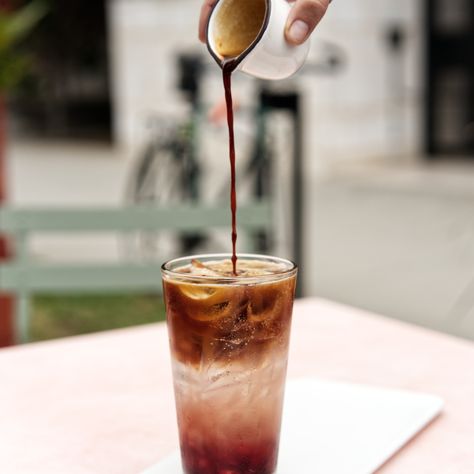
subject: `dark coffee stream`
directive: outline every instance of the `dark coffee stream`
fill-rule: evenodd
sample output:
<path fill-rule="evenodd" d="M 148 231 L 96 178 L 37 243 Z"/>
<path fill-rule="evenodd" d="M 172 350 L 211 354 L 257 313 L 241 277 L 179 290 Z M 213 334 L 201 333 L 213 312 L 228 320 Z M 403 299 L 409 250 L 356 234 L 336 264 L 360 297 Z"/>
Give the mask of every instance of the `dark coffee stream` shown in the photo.
<path fill-rule="evenodd" d="M 232 256 L 233 274 L 237 276 L 237 261 L 236 248 L 237 234 L 236 217 L 237 205 L 236 194 L 235 171 L 235 149 L 233 115 L 233 108 L 231 86 L 231 79 L 232 73 L 237 65 L 236 61 L 232 59 L 222 61 L 223 79 L 227 111 L 227 118 L 229 134 L 229 155 L 231 171 L 231 183 L 230 198 L 232 218 Z"/>

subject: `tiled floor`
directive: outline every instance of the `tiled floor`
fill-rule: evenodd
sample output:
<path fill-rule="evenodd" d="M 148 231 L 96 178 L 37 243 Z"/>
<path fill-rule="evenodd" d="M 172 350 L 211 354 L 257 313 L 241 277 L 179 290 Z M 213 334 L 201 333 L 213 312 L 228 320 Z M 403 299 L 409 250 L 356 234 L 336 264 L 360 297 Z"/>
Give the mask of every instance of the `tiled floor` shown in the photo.
<path fill-rule="evenodd" d="M 376 311 L 380 313 L 474 339 L 474 198 L 474 160 L 470 163 L 428 166 L 393 163 L 389 166 L 360 164 L 335 168 L 325 177 L 306 174 L 306 255 L 303 273 L 305 294 L 318 295 Z M 126 177 L 131 161 L 125 154 L 102 145 L 40 144 L 13 144 L 10 150 L 11 202 L 16 205 L 40 206 L 77 205 L 117 205 L 123 202 Z M 68 258 L 72 254 L 81 259 L 116 259 L 120 254 L 120 244 L 114 236 L 85 236 L 79 237 L 49 236 L 34 239 L 32 248 L 36 257 L 54 260 Z"/>

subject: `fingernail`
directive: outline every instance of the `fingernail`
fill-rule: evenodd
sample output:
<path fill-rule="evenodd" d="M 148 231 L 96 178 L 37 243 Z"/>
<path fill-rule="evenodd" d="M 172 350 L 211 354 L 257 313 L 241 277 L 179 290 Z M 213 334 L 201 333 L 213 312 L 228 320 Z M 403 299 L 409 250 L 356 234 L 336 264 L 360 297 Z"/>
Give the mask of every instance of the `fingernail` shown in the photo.
<path fill-rule="evenodd" d="M 289 39 L 293 42 L 298 44 L 303 42 L 306 38 L 309 32 L 309 28 L 308 24 L 301 20 L 297 20 L 292 23 L 288 32 Z"/>

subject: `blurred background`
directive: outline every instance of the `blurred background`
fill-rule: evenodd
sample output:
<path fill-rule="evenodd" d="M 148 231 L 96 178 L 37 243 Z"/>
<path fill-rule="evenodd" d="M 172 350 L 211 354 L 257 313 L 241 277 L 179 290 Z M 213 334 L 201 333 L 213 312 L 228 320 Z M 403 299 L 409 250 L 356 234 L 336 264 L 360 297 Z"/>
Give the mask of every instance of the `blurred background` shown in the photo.
<path fill-rule="evenodd" d="M 220 71 L 196 36 L 200 0 L 113 0 L 82 3 L 77 0 L 26 2 L 0 0 L 0 182 L 0 287 L 4 289 L 0 302 L 3 344 L 11 343 L 15 333 L 25 340 L 40 340 L 159 320 L 163 318 L 158 264 L 184 252 L 230 251 L 229 228 L 208 231 L 212 217 L 191 233 L 151 228 L 143 219 L 137 229 L 131 225 L 136 205 L 167 210 L 180 205 L 228 206 L 229 168 Z M 301 266 L 300 295 L 326 298 L 474 340 L 474 60 L 474 3 L 469 0 L 335 0 L 314 35 L 308 64 L 292 79 L 271 84 L 238 74 L 234 77 L 239 202 L 250 212 L 264 202 L 270 217 L 268 224 L 239 239 L 239 251 L 256 250 L 294 258 Z M 92 277 L 104 270 L 126 273 L 127 265 L 153 276 L 157 288 L 117 277 L 118 284 L 94 286 Z M 124 210 L 116 219 L 116 231 L 100 225 L 117 210 Z M 98 269 L 92 276 L 82 272 L 85 268 Z"/>

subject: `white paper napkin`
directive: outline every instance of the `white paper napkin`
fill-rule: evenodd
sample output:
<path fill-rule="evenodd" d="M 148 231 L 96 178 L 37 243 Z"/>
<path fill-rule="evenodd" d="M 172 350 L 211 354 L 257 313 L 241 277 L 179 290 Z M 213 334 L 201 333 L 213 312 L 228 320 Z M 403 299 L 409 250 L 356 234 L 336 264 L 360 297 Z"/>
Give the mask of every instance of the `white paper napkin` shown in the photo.
<path fill-rule="evenodd" d="M 341 383 L 316 379 L 300 379 L 287 382 L 278 469 L 278 474 L 365 474 L 372 473 L 398 451 L 406 443 L 441 412 L 443 405 L 442 399 L 433 395 L 407 391 L 383 389 L 370 386 Z M 149 468 L 142 474 L 182 474 L 179 452 L 175 451 L 156 465 Z"/>

